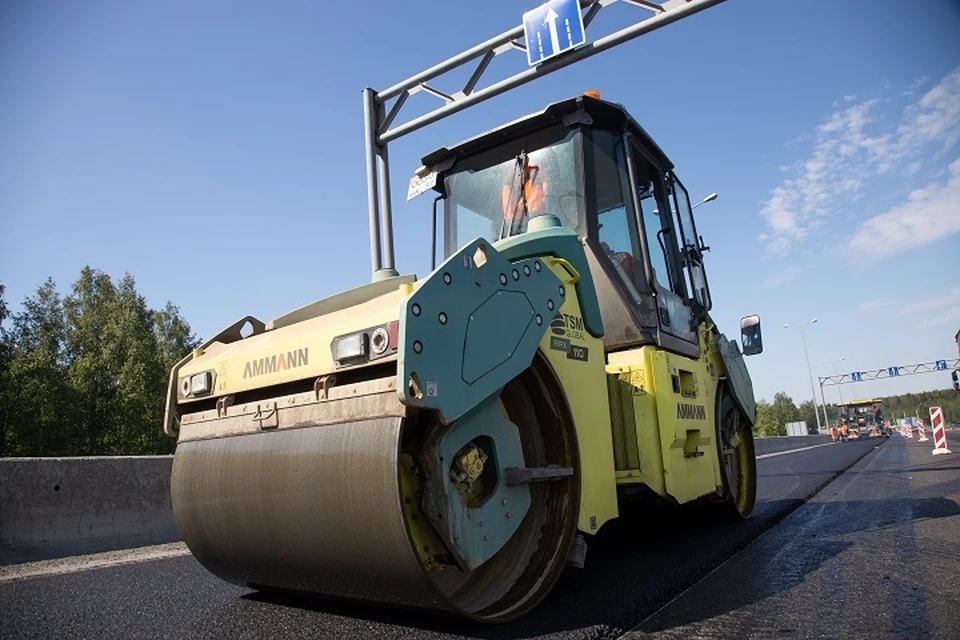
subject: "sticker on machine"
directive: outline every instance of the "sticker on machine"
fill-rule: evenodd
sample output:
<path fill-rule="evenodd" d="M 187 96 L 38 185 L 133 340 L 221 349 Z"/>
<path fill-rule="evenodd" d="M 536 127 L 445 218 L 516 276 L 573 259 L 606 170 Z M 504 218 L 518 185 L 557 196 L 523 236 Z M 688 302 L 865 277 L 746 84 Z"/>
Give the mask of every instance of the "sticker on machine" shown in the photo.
<path fill-rule="evenodd" d="M 581 361 L 587 361 L 589 357 L 588 347 L 572 344 L 567 352 L 567 358 L 569 359 Z"/>
<path fill-rule="evenodd" d="M 435 381 L 426 381 L 425 386 L 425 393 L 426 397 L 438 397 L 438 383 Z"/>

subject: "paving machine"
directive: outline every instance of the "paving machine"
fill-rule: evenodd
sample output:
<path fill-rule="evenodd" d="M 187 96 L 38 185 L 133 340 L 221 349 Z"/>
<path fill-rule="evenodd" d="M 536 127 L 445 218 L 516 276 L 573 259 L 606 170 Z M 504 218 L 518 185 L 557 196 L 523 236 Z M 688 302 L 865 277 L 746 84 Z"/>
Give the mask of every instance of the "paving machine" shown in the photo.
<path fill-rule="evenodd" d="M 735 517 L 747 518 L 755 504 L 756 470 L 751 427 L 755 419 L 754 396 L 742 355 L 762 350 L 759 317 L 742 320 L 743 351 L 719 331 L 710 317 L 711 299 L 690 198 L 666 155 L 624 108 L 590 93 L 551 104 L 542 111 L 424 158 L 408 194 L 434 192 L 434 249 L 442 261 L 422 280 L 394 271 L 386 144 L 399 135 L 609 46 L 612 39 L 570 50 L 487 90 L 474 89 L 490 58 L 518 43 L 519 27 L 384 92 L 364 91 L 374 281 L 264 322 L 247 316 L 215 336 L 173 368 L 164 428 L 179 439 L 172 471 L 172 503 L 179 530 L 194 556 L 214 574 L 237 584 L 448 612 L 491 623 L 521 617 L 545 597 L 567 564 L 582 565 L 588 538 L 621 513 L 631 496 L 647 496 L 677 504 L 710 498 Z M 440 94 L 426 82 L 460 62 L 480 59 L 480 65 L 462 92 L 444 96 L 444 107 L 405 125 L 389 128 L 407 96 L 416 91 Z M 675 1 L 654 5 L 653 17 L 610 37 L 627 39 L 700 10 L 715 1 Z M 583 2 L 583 20 L 609 2 Z"/>

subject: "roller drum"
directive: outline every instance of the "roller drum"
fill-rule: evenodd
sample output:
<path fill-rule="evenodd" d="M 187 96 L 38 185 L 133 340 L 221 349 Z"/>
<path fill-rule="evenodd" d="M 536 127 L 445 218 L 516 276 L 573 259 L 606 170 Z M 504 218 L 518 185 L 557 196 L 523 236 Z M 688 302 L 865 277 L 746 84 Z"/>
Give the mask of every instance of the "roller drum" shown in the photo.
<path fill-rule="evenodd" d="M 387 417 L 354 422 L 180 443 L 175 457 L 172 478 L 172 499 L 176 521 L 190 550 L 209 571 L 230 582 L 253 587 L 301 591 L 388 604 L 439 609 L 448 608 L 422 571 L 408 538 L 401 509 L 398 473 L 399 440 L 403 418 Z"/>
<path fill-rule="evenodd" d="M 575 533 L 579 502 L 579 479 L 569 475 L 529 485 L 528 507 L 500 515 L 519 523 L 494 551 L 466 567 L 451 561 L 450 547 L 425 532 L 424 510 L 410 484 L 417 483 L 429 506 L 441 509 L 441 521 L 455 514 L 458 497 L 435 492 L 438 483 L 451 482 L 449 454 L 429 445 L 462 427 L 439 424 L 431 413 L 410 413 L 397 400 L 393 378 L 331 388 L 327 396 L 311 392 L 195 412 L 181 417 L 181 430 L 171 481 L 173 512 L 183 539 L 200 563 L 222 579 L 251 588 L 300 592 L 402 607 L 451 612 L 485 622 L 503 622 L 517 618 L 537 605 L 559 577 Z M 577 468 L 575 435 L 560 406 L 554 403 L 546 367 L 532 367 L 484 406 L 499 413 L 479 413 L 480 422 L 471 426 L 500 452 L 493 457 L 503 462 L 513 446 L 517 464 L 537 468 L 553 466 Z M 502 508 L 470 507 L 473 516 L 494 517 Z M 430 451 L 447 459 L 429 465 Z M 430 514 L 435 528 L 439 521 L 435 510 Z M 506 493 L 502 504 L 514 504 Z M 509 433 L 519 434 L 511 445 Z"/>

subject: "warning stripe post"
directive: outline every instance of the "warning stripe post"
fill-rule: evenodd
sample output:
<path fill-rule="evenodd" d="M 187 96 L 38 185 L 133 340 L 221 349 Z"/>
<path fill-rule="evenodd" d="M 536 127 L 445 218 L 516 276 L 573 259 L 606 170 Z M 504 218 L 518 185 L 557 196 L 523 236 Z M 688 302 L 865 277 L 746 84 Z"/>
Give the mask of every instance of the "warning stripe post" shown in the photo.
<path fill-rule="evenodd" d="M 919 435 L 918 442 L 926 442 L 930 440 L 926 436 L 924 426 L 922 420 L 918 418 L 918 433 Z"/>
<path fill-rule="evenodd" d="M 934 406 L 929 409 L 935 447 L 933 451 L 933 455 L 950 454 L 951 452 L 947 447 L 947 445 L 942 408 L 939 406 Z"/>

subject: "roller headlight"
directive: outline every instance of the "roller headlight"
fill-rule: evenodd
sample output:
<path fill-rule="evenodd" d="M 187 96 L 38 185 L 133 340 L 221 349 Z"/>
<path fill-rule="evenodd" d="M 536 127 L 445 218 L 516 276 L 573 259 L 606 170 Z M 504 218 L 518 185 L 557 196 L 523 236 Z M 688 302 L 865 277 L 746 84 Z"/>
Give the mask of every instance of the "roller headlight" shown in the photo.
<path fill-rule="evenodd" d="M 335 360 L 339 363 L 346 361 L 365 359 L 369 353 L 367 347 L 368 335 L 364 332 L 357 333 L 340 336 L 334 339 L 333 348 L 333 355 Z"/>
<path fill-rule="evenodd" d="M 397 352 L 399 322 L 395 321 L 387 324 L 373 327 L 334 338 L 331 347 L 333 358 L 338 366 L 354 365 L 388 356 Z"/>
<path fill-rule="evenodd" d="M 213 370 L 210 370 L 183 377 L 179 379 L 179 397 L 184 398 L 202 397 L 212 393 L 214 387 L 215 375 Z"/>

